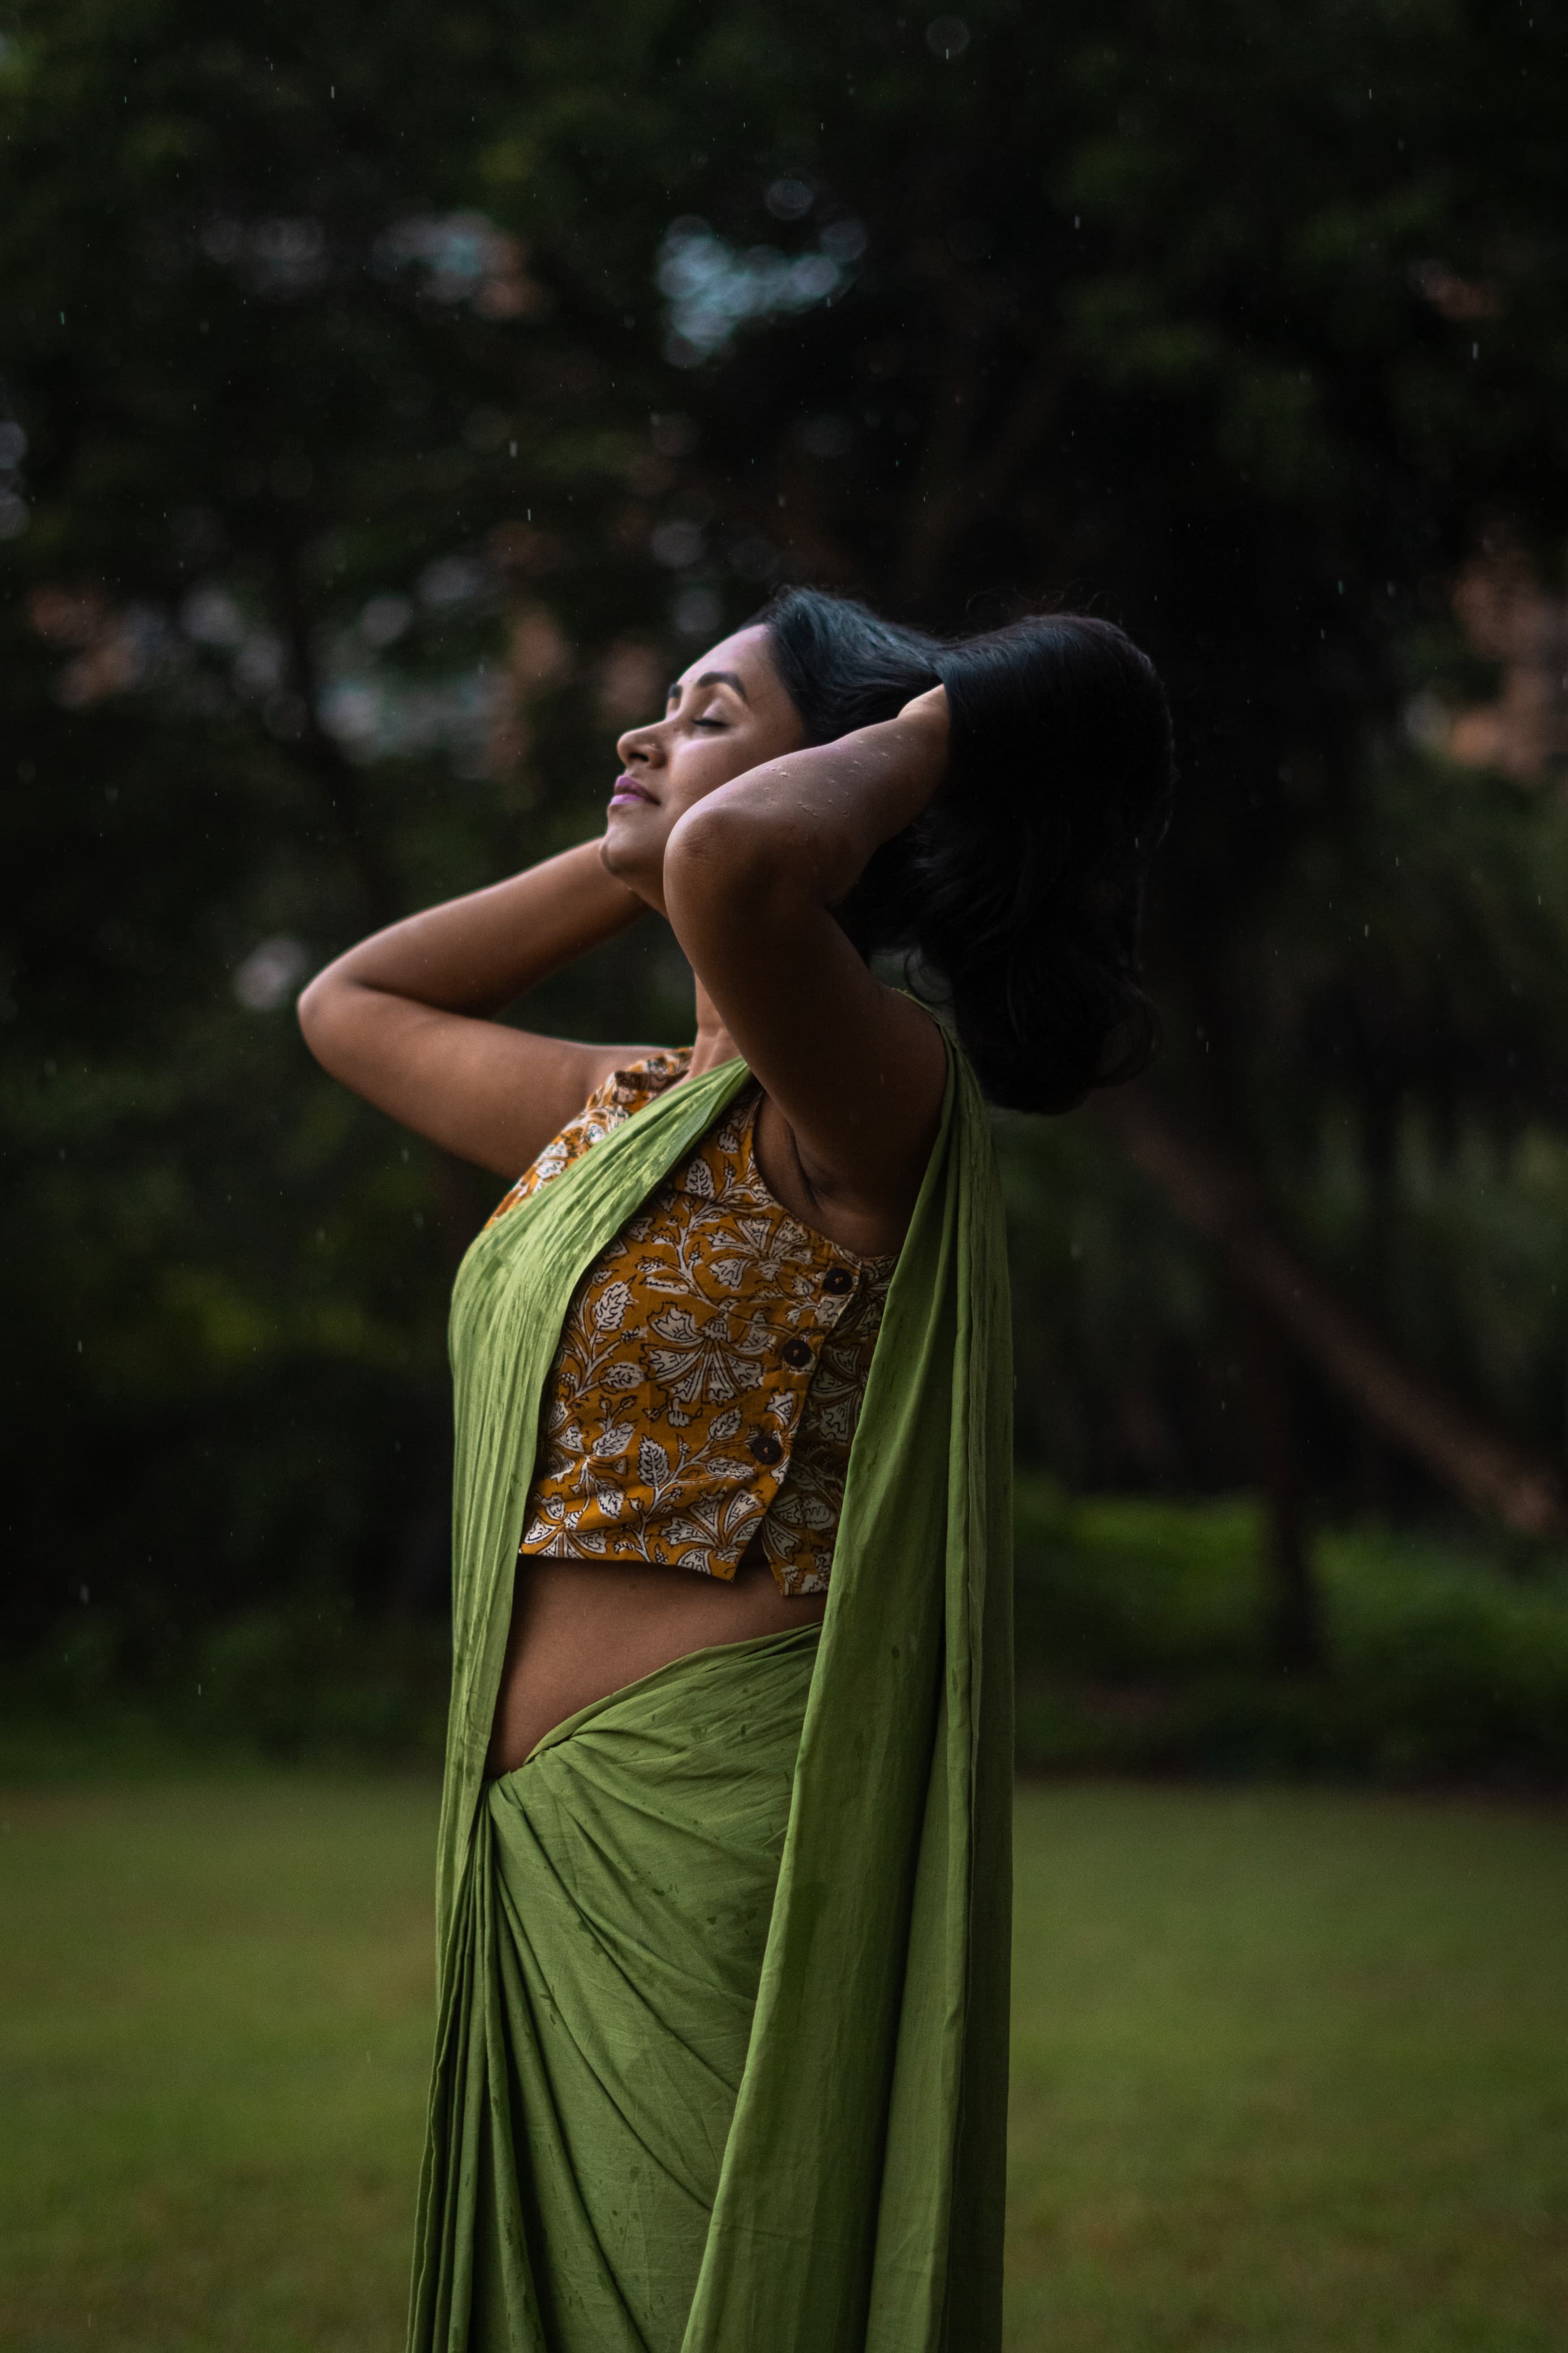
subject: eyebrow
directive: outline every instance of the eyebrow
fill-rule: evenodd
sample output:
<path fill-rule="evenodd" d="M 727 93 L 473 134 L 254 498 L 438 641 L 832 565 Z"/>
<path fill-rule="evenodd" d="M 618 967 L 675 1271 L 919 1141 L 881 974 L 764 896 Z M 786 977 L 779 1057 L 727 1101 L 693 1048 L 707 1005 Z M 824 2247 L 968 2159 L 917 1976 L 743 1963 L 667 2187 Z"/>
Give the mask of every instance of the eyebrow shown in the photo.
<path fill-rule="evenodd" d="M 742 681 L 736 673 L 721 670 L 711 670 L 702 674 L 691 683 L 698 688 L 719 684 L 729 686 L 745 702 L 749 702 L 749 697 Z M 678 699 L 681 691 L 680 681 L 671 682 L 667 693 L 667 702 Z"/>

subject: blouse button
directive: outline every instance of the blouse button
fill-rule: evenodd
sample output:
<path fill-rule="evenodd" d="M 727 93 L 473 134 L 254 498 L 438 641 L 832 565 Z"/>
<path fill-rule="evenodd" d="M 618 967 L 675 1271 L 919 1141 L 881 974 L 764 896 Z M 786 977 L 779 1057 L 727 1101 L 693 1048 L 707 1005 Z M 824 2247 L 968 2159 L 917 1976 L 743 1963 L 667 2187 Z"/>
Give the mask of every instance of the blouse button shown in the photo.
<path fill-rule="evenodd" d="M 749 1451 L 760 1464 L 769 1466 L 775 1464 L 783 1458 L 784 1447 L 777 1437 L 766 1431 L 756 1431 L 745 1441 Z"/>
<path fill-rule="evenodd" d="M 794 1369 L 800 1370 L 810 1365 L 813 1360 L 813 1353 L 809 1345 L 799 1336 L 789 1339 L 784 1345 L 781 1352 L 784 1362 Z"/>
<path fill-rule="evenodd" d="M 854 1278 L 849 1270 L 841 1266 L 834 1266 L 828 1270 L 823 1279 L 823 1289 L 830 1294 L 844 1294 L 853 1288 Z"/>

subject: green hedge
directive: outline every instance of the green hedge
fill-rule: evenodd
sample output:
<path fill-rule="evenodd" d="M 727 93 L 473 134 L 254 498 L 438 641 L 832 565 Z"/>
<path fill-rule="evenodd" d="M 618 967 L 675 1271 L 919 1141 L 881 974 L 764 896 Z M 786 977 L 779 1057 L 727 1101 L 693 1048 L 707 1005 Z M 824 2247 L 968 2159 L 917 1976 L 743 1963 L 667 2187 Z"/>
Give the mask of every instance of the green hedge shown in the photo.
<path fill-rule="evenodd" d="M 1318 1542 L 1331 1664 L 1320 1677 L 1280 1677 L 1266 1662 L 1258 1509 L 1249 1499 L 1180 1504 L 1121 1497 L 1072 1498 L 1028 1476 L 1020 1479 L 1017 1519 L 1019 1759 L 1024 1770 L 1282 1774 L 1568 1785 L 1568 1564 L 1554 1557 L 1515 1559 L 1424 1535 L 1365 1527 L 1328 1533 Z M 0 1777 L 52 1776 L 74 1769 L 160 1767 L 175 1758 L 434 1765 L 441 1753 L 449 1656 L 443 1629 L 427 1624 L 363 1620 L 342 1602 L 310 1600 L 219 1621 L 157 1646 L 145 1627 L 89 1606 L 70 1617 L 0 1696 Z"/>
<path fill-rule="evenodd" d="M 91 1607 L 60 1623 L 22 1673 L 0 1689 L 0 1778 L 49 1778 L 110 1767 L 119 1772 L 158 1771 L 186 1758 L 246 1767 L 258 1760 L 321 1766 L 438 1766 L 445 1735 L 450 1650 L 445 1628 L 428 1623 L 363 1620 L 341 1600 L 286 1603 L 229 1618 L 154 1642 L 138 1620 Z"/>
<path fill-rule="evenodd" d="M 1020 1480 L 1018 1523 L 1019 1757 L 1025 1769 L 1301 1773 L 1561 1784 L 1568 1780 L 1568 1562 L 1495 1555 L 1411 1533 L 1364 1526 L 1326 1533 L 1317 1542 L 1330 1659 L 1321 1675 L 1284 1677 L 1267 1666 L 1258 1509 L 1249 1499 L 1177 1504 L 1119 1497 L 1069 1499 L 1039 1480 Z"/>

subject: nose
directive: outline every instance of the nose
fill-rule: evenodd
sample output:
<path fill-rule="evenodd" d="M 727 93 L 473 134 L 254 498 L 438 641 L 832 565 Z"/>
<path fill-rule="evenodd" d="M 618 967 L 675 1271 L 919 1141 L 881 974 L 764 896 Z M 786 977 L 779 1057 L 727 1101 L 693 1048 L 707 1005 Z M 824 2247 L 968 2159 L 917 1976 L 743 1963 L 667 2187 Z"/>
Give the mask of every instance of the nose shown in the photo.
<path fill-rule="evenodd" d="M 662 742 L 658 723 L 650 723 L 626 730 L 617 740 L 617 754 L 629 770 L 634 765 L 654 765 L 662 754 Z"/>

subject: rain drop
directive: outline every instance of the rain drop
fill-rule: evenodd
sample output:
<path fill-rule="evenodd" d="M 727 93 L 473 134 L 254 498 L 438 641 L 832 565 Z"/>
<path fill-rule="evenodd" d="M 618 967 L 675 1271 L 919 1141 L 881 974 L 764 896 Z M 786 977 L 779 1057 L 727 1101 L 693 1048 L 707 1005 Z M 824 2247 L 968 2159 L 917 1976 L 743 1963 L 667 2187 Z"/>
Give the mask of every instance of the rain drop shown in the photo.
<path fill-rule="evenodd" d="M 932 52 L 946 60 L 961 55 L 970 43 L 970 29 L 965 20 L 956 16 L 943 15 L 932 20 L 927 27 L 926 41 Z"/>

